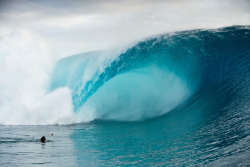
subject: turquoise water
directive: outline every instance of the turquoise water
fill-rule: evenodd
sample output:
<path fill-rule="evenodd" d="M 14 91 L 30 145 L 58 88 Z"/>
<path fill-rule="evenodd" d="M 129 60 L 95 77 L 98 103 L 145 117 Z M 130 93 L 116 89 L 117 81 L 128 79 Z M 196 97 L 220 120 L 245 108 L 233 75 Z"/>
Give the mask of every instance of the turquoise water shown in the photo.
<path fill-rule="evenodd" d="M 51 77 L 51 85 L 48 92 L 52 92 L 59 88 L 68 87 L 71 91 L 73 110 L 80 123 L 70 122 L 66 125 L 24 126 L 25 125 L 15 126 L 0 125 L 0 166 L 151 166 L 250 166 L 250 160 L 250 64 L 250 33 L 249 26 L 235 26 L 214 30 L 197 30 L 165 34 L 142 41 L 115 56 L 110 56 L 108 51 L 102 51 L 90 52 L 68 57 L 58 62 Z M 39 143 L 40 136 L 47 136 L 48 143 Z M 93 120 L 89 122 L 85 120 Z"/>
<path fill-rule="evenodd" d="M 238 165 L 246 166 L 250 164 L 249 145 L 250 140 L 249 133 L 249 113 L 241 117 L 229 111 L 225 111 L 219 114 L 213 113 L 205 113 L 199 108 L 194 109 L 192 105 L 192 112 L 181 111 L 172 112 L 163 117 L 141 122 L 137 122 L 125 123 L 108 121 L 97 121 L 86 124 L 44 126 L 0 126 L 0 152 L 1 166 L 86 166 L 184 166 L 218 166 L 227 165 L 234 166 Z M 44 144 L 37 141 L 44 134 L 50 141 Z M 54 136 L 49 136 L 52 132 Z M 209 103 L 217 103 L 213 101 Z"/>

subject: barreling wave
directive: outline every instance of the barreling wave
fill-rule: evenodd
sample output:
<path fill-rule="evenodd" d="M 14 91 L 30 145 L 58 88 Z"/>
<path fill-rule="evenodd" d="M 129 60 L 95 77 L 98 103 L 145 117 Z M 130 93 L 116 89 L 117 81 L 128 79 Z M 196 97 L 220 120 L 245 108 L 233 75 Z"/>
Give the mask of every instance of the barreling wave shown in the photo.
<path fill-rule="evenodd" d="M 187 103 L 192 103 L 195 98 L 200 98 L 196 95 L 206 91 L 213 87 L 210 99 L 219 94 L 224 94 L 223 98 L 244 90 L 244 98 L 249 97 L 250 59 L 250 26 L 234 26 L 212 30 L 194 30 L 161 35 L 139 42 L 133 46 L 119 53 L 115 53 L 110 51 L 98 51 L 85 53 L 61 59 L 57 64 L 51 79 L 51 83 L 50 92 L 62 87 L 68 87 L 71 91 L 73 107 L 76 115 L 79 117 L 86 117 L 91 116 L 95 119 L 101 119 L 131 121 L 142 120 L 162 115 L 170 111 L 180 107 Z M 246 100 L 245 105 L 249 106 Z M 227 107 L 225 103 L 223 107 Z"/>

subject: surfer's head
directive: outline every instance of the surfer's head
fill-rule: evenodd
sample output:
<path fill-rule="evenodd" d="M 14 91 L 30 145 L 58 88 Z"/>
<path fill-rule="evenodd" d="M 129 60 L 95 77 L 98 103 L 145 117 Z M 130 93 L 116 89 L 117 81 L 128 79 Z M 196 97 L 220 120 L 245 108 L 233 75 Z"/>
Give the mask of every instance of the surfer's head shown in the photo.
<path fill-rule="evenodd" d="M 44 143 L 46 142 L 46 140 L 45 136 L 42 136 L 41 138 L 41 142 Z"/>

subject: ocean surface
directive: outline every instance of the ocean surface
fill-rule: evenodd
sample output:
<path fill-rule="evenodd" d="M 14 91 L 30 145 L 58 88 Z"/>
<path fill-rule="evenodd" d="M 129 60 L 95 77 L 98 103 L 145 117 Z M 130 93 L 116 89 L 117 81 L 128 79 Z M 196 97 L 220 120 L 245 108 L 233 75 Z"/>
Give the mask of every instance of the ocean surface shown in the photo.
<path fill-rule="evenodd" d="M 67 57 L 58 61 L 50 78 L 50 85 L 47 90 L 50 99 L 56 99 L 65 95 L 70 97 L 56 103 L 52 100 L 44 100 L 43 106 L 51 106 L 34 111 L 21 108 L 22 112 L 27 114 L 21 116 L 22 120 L 13 117 L 19 112 L 14 103 L 0 102 L 0 113 L 8 111 L 13 114 L 0 119 L 0 166 L 250 166 L 250 26 L 233 26 L 219 29 L 185 31 L 159 35 L 136 43 L 126 48 L 114 51 L 94 51 Z M 64 109 L 71 110 L 73 116 L 66 115 L 60 106 L 56 113 L 49 110 L 65 104 Z M 40 144 L 39 140 L 42 136 L 46 136 L 48 142 Z M 40 115 L 41 119 L 35 117 L 34 115 Z M 8 102 L 14 100 L 9 97 Z M 42 121 L 47 117 L 49 121 Z M 1 94 L 0 99 L 4 98 Z M 61 119 L 53 119 L 57 117 Z"/>

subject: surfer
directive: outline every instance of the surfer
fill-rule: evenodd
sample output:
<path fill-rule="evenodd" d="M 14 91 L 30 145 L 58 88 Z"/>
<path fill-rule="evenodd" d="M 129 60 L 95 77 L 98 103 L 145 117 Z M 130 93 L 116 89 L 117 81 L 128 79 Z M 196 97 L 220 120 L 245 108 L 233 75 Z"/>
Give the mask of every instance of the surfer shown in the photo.
<path fill-rule="evenodd" d="M 46 141 L 46 140 L 45 136 L 42 136 L 40 141 L 43 143 L 47 142 Z"/>

